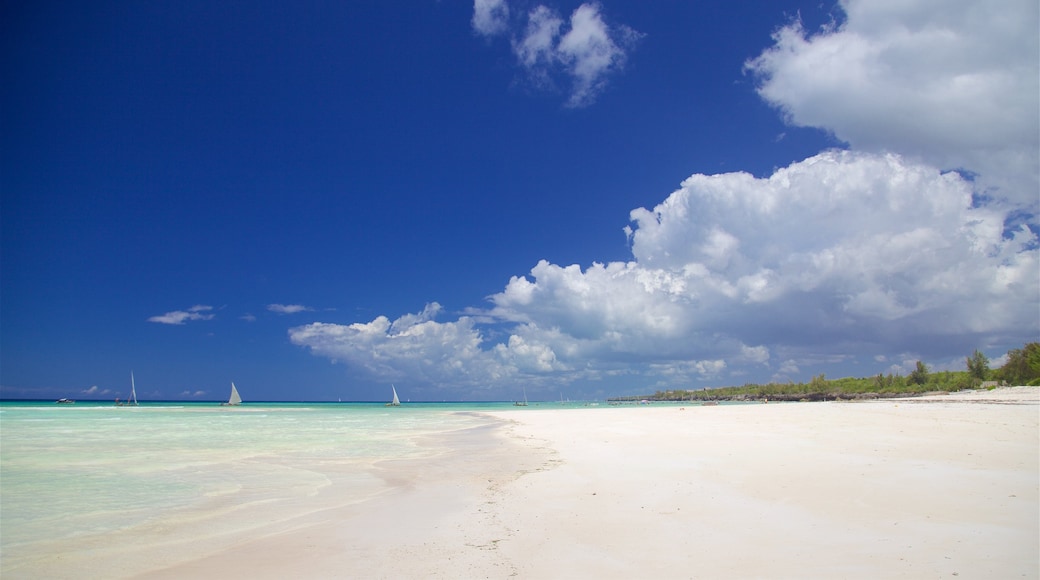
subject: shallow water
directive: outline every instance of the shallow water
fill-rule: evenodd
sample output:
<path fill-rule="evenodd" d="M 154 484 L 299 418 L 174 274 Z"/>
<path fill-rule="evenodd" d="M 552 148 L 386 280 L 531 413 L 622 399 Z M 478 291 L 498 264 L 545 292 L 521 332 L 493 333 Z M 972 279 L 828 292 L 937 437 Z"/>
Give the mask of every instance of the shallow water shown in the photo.
<path fill-rule="evenodd" d="M 203 541 L 215 547 L 224 539 L 323 510 L 367 501 L 400 484 L 389 480 L 379 465 L 383 460 L 427 458 L 448 451 L 443 440 L 427 436 L 462 431 L 497 423 L 479 411 L 513 409 L 610 408 L 606 403 L 533 402 L 526 408 L 509 403 L 408 403 L 393 409 L 378 403 L 251 403 L 231 408 L 213 403 L 144 403 L 136 407 L 117 407 L 109 402 L 82 402 L 60 406 L 51 401 L 2 401 L 0 409 L 0 576 L 15 578 L 41 569 L 42 562 L 56 553 L 92 554 L 91 559 L 109 558 L 114 560 L 157 544 L 173 547 Z"/>
<path fill-rule="evenodd" d="M 338 501 L 361 501 L 385 490 L 387 485 L 372 468 L 380 460 L 424 457 L 443 451 L 418 442 L 423 436 L 487 425 L 495 421 L 467 411 L 513 407 L 509 404 L 426 404 L 387 408 L 380 404 L 249 404 L 227 408 L 212 404 L 143 404 L 138 407 L 115 407 L 111 403 L 63 405 L 48 403 L 4 402 L 0 407 L 0 555 L 6 572 L 52 551 L 128 540 L 181 524 L 207 528 L 248 525 L 248 518 L 217 518 L 251 505 L 264 504 L 265 513 L 291 517 L 295 505 L 336 484 Z"/>

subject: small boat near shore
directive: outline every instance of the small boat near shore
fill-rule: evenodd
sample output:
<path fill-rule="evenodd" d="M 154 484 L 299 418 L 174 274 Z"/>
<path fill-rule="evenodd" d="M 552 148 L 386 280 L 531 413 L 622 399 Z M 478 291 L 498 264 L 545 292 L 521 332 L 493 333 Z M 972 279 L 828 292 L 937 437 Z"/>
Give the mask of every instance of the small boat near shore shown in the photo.
<path fill-rule="evenodd" d="M 392 401 L 386 404 L 388 407 L 392 406 L 396 407 L 401 405 L 396 389 L 394 385 L 392 385 Z"/>
<path fill-rule="evenodd" d="M 228 401 L 220 404 L 223 406 L 237 406 L 241 404 L 242 400 L 236 387 L 232 381 L 231 383 L 231 392 Z"/>
<path fill-rule="evenodd" d="M 62 397 L 55 401 L 56 404 L 75 404 L 75 400 L 70 399 Z"/>
<path fill-rule="evenodd" d="M 128 399 L 124 402 L 120 402 L 120 401 L 117 397 L 116 401 L 116 406 L 138 406 L 139 404 L 137 398 L 136 392 L 133 372 L 131 372 L 131 392 Z"/>

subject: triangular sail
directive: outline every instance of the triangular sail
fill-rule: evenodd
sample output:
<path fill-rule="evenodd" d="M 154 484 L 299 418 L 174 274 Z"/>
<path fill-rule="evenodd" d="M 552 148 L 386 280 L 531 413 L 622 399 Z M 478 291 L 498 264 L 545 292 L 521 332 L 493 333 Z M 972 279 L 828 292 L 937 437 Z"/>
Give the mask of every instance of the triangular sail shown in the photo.
<path fill-rule="evenodd" d="M 391 405 L 394 406 L 399 406 L 400 404 L 399 398 L 395 388 L 393 384 L 392 386 L 392 393 L 393 393 Z"/>
<path fill-rule="evenodd" d="M 236 405 L 241 404 L 242 400 L 233 382 L 231 384 L 231 392 L 227 405 Z"/>

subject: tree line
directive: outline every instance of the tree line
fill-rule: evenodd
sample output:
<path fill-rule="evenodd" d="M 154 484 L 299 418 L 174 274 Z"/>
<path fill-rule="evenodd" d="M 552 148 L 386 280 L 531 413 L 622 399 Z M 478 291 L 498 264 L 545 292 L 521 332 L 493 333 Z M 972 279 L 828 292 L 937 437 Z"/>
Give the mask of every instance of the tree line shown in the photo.
<path fill-rule="evenodd" d="M 1013 349 L 1008 352 L 1006 362 L 998 369 L 990 369 L 988 356 L 977 350 L 965 358 L 966 370 L 933 372 L 921 361 L 917 361 L 914 370 L 907 375 L 879 373 L 873 377 L 828 379 L 822 373 L 807 383 L 785 383 L 749 384 L 699 390 L 677 390 L 659 391 L 652 395 L 618 398 L 614 400 L 636 400 L 643 399 L 663 401 L 708 400 L 808 400 L 849 399 L 902 396 L 937 391 L 950 392 L 981 387 L 983 383 L 992 382 L 999 384 L 1040 386 L 1040 342 L 1029 342 L 1021 349 Z"/>

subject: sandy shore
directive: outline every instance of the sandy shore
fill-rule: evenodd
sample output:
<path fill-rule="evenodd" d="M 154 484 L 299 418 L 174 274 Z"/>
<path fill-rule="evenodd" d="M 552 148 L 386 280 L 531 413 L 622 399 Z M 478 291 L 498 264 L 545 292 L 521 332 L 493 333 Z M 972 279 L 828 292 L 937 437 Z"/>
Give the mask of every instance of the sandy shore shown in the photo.
<path fill-rule="evenodd" d="M 595 412 L 499 413 L 513 422 L 513 436 L 556 450 L 557 467 L 525 476 L 510 487 L 498 507 L 510 535 L 499 547 L 523 578 L 951 578 L 1036 578 L 1040 572 L 1040 427 L 1040 388 L 1018 388 L 917 399 L 862 402 L 702 407 L 637 407 Z"/>
<path fill-rule="evenodd" d="M 560 410 L 531 407 L 493 413 L 502 426 L 445 434 L 428 443 L 445 451 L 434 459 L 382 462 L 378 472 L 390 485 L 384 494 L 351 504 L 335 499 L 336 509 L 313 509 L 331 498 L 317 497 L 295 518 L 270 526 L 262 533 L 231 539 L 200 557 L 168 553 L 130 576 L 145 578 L 509 578 L 1037 578 L 1040 574 L 1040 389 L 1019 388 L 907 400 L 700 407 L 654 406 Z M 263 517 L 263 506 L 253 506 L 253 516 Z"/>

